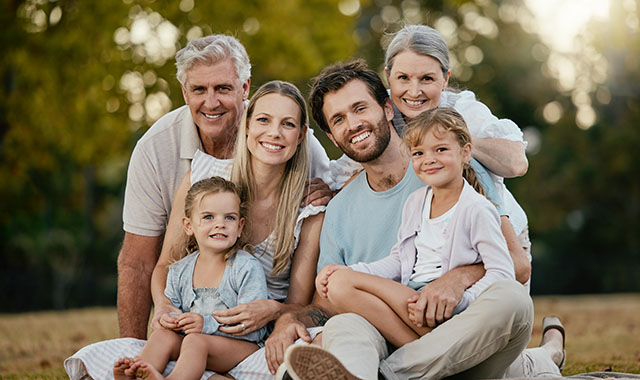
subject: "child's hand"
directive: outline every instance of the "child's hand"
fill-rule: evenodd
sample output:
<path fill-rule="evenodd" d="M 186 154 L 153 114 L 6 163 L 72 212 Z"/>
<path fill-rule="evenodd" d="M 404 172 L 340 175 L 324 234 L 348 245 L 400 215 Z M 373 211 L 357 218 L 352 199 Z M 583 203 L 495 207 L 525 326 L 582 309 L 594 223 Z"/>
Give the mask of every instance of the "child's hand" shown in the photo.
<path fill-rule="evenodd" d="M 197 313 L 187 312 L 189 313 L 183 313 L 178 319 L 178 326 L 183 330 L 185 334 L 200 333 L 202 332 L 204 321 L 203 316 Z"/>
<path fill-rule="evenodd" d="M 408 299 L 407 302 L 408 313 L 408 317 L 411 322 L 418 327 L 423 327 L 420 325 L 418 325 L 417 321 L 418 319 L 416 314 L 417 312 L 416 305 L 417 299 L 418 301 L 419 295 L 417 294 Z"/>
<path fill-rule="evenodd" d="M 327 293 L 328 289 L 327 289 L 329 278 L 335 271 L 339 270 L 350 269 L 349 267 L 342 265 L 329 264 L 329 265 L 324 266 L 317 276 L 315 282 L 316 288 L 319 294 L 327 299 Z"/>
<path fill-rule="evenodd" d="M 178 318 L 183 314 L 180 312 L 169 312 L 161 315 L 159 321 L 160 326 L 166 329 L 176 331 L 182 330 L 178 324 Z"/>

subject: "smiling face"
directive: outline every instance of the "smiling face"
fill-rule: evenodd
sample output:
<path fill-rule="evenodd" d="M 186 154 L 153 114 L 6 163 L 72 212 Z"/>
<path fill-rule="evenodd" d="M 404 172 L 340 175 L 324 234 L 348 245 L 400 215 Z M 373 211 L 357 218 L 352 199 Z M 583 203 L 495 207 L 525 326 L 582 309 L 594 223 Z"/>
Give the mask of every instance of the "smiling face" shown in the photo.
<path fill-rule="evenodd" d="M 355 161 L 363 163 L 372 161 L 379 157 L 385 150 L 390 140 L 390 129 L 389 122 L 393 116 L 393 109 L 388 102 L 384 108 L 379 105 L 369 92 L 365 83 L 360 80 L 356 79 L 349 82 L 340 89 L 325 95 L 322 111 L 331 132 L 330 139 L 348 156 Z"/>
<path fill-rule="evenodd" d="M 244 224 L 244 219 L 240 215 L 240 200 L 238 196 L 231 192 L 217 192 L 202 196 L 193 209 L 190 216 L 183 218 L 184 229 L 188 236 L 194 235 L 201 253 L 223 253 L 234 245 L 241 234 Z"/>
<path fill-rule="evenodd" d="M 436 125 L 428 130 L 423 136 L 421 142 L 410 149 L 413 169 L 422 182 L 436 188 L 455 188 L 461 184 L 464 163 L 469 161 L 471 153 L 471 144 L 468 143 L 461 147 L 459 142 L 454 133 Z"/>
<path fill-rule="evenodd" d="M 266 165 L 284 165 L 295 153 L 306 132 L 306 125 L 302 125 L 302 114 L 299 106 L 294 100 L 286 96 L 275 93 L 269 93 L 259 98 L 256 102 L 252 113 L 248 121 L 247 136 L 247 146 L 252 155 L 252 159 Z"/>
<path fill-rule="evenodd" d="M 396 55 L 394 59 L 392 68 L 387 74 L 392 101 L 402 114 L 412 119 L 424 111 L 435 108 L 439 105 L 442 91 L 444 91 L 448 83 L 449 73 L 444 77 L 439 61 L 430 56 L 418 54 L 410 50 L 406 50 Z"/>
<path fill-rule="evenodd" d="M 185 102 L 189 107 L 193 120 L 199 129 L 201 138 L 206 151 L 210 141 L 224 144 L 228 143 L 233 144 L 244 107 L 243 102 L 247 97 L 249 92 L 249 81 L 242 83 L 238 78 L 233 62 L 229 58 L 213 64 L 197 64 L 187 71 L 185 84 L 182 88 L 183 95 Z"/>

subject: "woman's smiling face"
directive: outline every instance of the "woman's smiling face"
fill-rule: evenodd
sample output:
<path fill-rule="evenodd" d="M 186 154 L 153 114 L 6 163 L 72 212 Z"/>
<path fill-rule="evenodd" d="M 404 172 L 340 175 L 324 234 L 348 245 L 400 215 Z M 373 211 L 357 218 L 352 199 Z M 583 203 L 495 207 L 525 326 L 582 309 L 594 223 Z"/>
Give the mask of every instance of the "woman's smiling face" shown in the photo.
<path fill-rule="evenodd" d="M 430 56 L 418 54 L 408 49 L 395 56 L 391 70 L 387 72 L 387 78 L 389 83 L 392 102 L 404 116 L 412 119 L 424 111 L 438 107 L 442 93 L 448 84 L 449 72 L 445 78 L 439 61 Z"/>
<path fill-rule="evenodd" d="M 285 164 L 295 153 L 304 135 L 305 126 L 301 124 L 301 110 L 297 103 L 289 97 L 275 93 L 271 93 L 263 96 L 256 101 L 254 109 L 249 121 L 247 132 L 247 146 L 253 157 L 265 165 L 278 165 Z"/>

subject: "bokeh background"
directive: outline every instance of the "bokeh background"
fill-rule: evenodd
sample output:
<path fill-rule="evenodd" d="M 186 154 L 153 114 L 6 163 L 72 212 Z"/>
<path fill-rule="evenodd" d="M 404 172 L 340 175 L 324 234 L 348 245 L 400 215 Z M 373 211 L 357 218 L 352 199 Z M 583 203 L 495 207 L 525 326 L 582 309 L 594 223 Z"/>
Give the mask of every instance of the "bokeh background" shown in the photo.
<path fill-rule="evenodd" d="M 640 292 L 640 0 L 323 0 L 205 1 L 121 0 L 99 1 L 69 0 L 0 0 L 1 47 L 0 62 L 0 304 L 3 312 L 72 308 L 93 305 L 116 305 L 116 260 L 123 234 L 121 216 L 127 164 L 136 141 L 162 114 L 184 104 L 175 75 L 174 54 L 190 39 L 213 33 L 233 33 L 246 47 L 253 65 L 252 90 L 269 79 L 283 79 L 297 84 L 306 95 L 310 79 L 329 63 L 360 56 L 382 73 L 384 50 L 391 34 L 405 24 L 426 23 L 441 31 L 449 45 L 452 59 L 452 86 L 471 90 L 500 117 L 513 119 L 522 129 L 528 142 L 529 171 L 524 177 L 506 181 L 528 214 L 533 245 L 532 294 Z M 330 144 L 325 144 L 331 157 L 338 154 Z"/>

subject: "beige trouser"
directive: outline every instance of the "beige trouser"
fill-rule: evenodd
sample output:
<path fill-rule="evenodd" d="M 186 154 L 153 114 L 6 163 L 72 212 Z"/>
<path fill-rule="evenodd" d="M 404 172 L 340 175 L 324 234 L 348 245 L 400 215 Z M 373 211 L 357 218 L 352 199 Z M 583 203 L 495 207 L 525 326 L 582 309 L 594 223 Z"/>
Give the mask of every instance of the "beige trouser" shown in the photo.
<path fill-rule="evenodd" d="M 355 375 L 366 380 L 378 379 L 378 369 L 388 379 L 412 379 L 416 378 L 439 379 L 457 374 L 454 378 L 470 378 L 475 379 L 503 377 L 509 364 L 521 354 L 530 339 L 533 316 L 533 304 L 525 288 L 520 284 L 510 279 L 494 283 L 464 311 L 417 340 L 407 344 L 390 354 L 385 340 L 368 321 L 356 314 L 342 314 L 330 319 L 325 326 L 323 334 L 323 347 L 331 352 Z"/>

